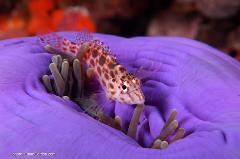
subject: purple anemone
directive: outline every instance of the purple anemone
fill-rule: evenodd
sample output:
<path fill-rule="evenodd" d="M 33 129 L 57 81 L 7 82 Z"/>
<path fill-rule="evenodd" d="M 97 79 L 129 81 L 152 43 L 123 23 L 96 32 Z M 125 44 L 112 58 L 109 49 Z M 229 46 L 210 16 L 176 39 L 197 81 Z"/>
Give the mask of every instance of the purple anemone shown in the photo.
<path fill-rule="evenodd" d="M 113 36 L 96 34 L 97 37 L 108 44 L 120 63 L 132 72 L 137 72 L 142 80 L 142 87 L 146 100 L 146 104 L 137 129 L 137 142 L 123 133 L 99 122 L 80 110 L 76 103 L 47 92 L 41 80 L 41 76 L 47 73 L 52 54 L 46 52 L 38 43 L 36 37 L 29 37 L 5 40 L 0 42 L 0 96 L 0 158 L 8 159 L 18 152 L 37 152 L 54 153 L 54 158 L 61 159 L 69 158 L 112 159 L 124 158 L 153 159 L 161 158 L 176 159 L 198 158 L 210 159 L 214 158 L 223 159 L 234 159 L 240 158 L 240 63 L 221 52 L 207 45 L 188 39 L 173 37 L 146 37 L 124 38 Z M 160 150 L 147 148 L 159 134 L 172 109 L 176 109 L 178 113 L 177 119 L 180 126 L 186 130 L 185 137 L 171 144 L 165 149 Z M 134 107 L 114 102 L 104 102 L 107 115 L 118 115 L 122 119 L 124 130 L 128 125 L 133 113 Z M 59 33 L 73 41 L 75 33 Z"/>

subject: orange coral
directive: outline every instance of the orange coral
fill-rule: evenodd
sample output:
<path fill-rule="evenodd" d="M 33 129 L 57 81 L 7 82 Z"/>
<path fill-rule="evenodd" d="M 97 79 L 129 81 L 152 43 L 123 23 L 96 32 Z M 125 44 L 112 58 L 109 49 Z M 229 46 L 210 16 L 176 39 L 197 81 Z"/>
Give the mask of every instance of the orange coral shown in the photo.
<path fill-rule="evenodd" d="M 53 9 L 54 7 L 54 0 L 30 0 L 28 6 L 29 12 L 30 10 L 31 15 L 27 29 L 30 35 L 34 34 L 45 33 L 58 30 L 73 30 L 78 31 L 83 29 L 87 29 L 90 31 L 95 31 L 96 29 L 95 25 L 94 24 L 86 13 L 86 9 L 80 8 L 81 7 L 70 8 L 65 10 L 61 9 Z M 51 11 L 53 12 L 48 12 Z"/>
<path fill-rule="evenodd" d="M 22 18 L 22 12 L 12 12 L 10 16 L 8 15 L 4 15 L 0 16 L 0 31 L 1 35 L 12 32 L 20 31 L 25 34 L 26 33 L 29 35 L 41 34 L 59 30 L 65 30 L 72 31 L 70 30 L 79 31 L 83 29 L 86 29 L 92 32 L 97 31 L 94 22 L 90 18 L 88 12 L 86 8 L 78 7 L 73 7 L 65 8 L 66 4 L 60 2 L 65 0 L 28 0 L 27 7 L 30 14 L 29 18 Z M 17 11 L 22 11 L 21 9 Z"/>
<path fill-rule="evenodd" d="M 52 31 L 53 28 L 51 26 L 51 20 L 49 16 L 47 15 L 42 15 L 40 16 L 36 15 L 32 15 L 31 19 L 29 21 L 27 28 L 27 30 L 30 35 L 39 34 L 47 33 L 51 31 Z"/>
<path fill-rule="evenodd" d="M 30 35 L 49 32 L 53 29 L 51 25 L 51 20 L 49 16 L 49 11 L 53 9 L 54 5 L 53 1 L 51 0 L 29 0 L 28 7 L 29 11 L 31 15 L 27 28 L 27 30 Z"/>
<path fill-rule="evenodd" d="M 44 14 L 49 11 L 52 10 L 54 5 L 53 0 L 29 0 L 28 7 L 28 8 L 32 15 L 33 14 Z"/>
<path fill-rule="evenodd" d="M 57 30 L 60 23 L 64 14 L 64 10 L 60 9 L 57 9 L 53 11 L 51 19 L 52 25 L 52 27 L 55 29 L 53 30 Z"/>
<path fill-rule="evenodd" d="M 1 16 L 0 17 L 0 31 L 3 32 L 7 30 L 7 18 L 5 17 L 8 17 L 3 15 Z"/>
<path fill-rule="evenodd" d="M 84 29 L 86 29 L 92 32 L 94 32 L 96 31 L 96 27 L 92 20 L 89 17 L 87 10 L 83 8 L 77 7 L 73 7 L 75 8 L 70 8 L 65 11 L 63 16 L 59 25 L 59 30 L 65 30 L 72 31 L 70 30 L 80 31 Z"/>
<path fill-rule="evenodd" d="M 9 20 L 8 25 L 10 25 L 9 28 L 14 29 L 23 29 L 25 25 L 25 21 L 22 19 L 24 18 L 22 18 L 16 14 L 13 14 Z"/>
<path fill-rule="evenodd" d="M 13 37 L 23 36 L 27 34 L 26 33 L 24 29 L 25 25 L 25 22 L 23 18 L 16 13 L 18 12 L 12 12 L 12 13 L 9 17 L 9 15 L 0 16 L 0 39 L 6 38 Z"/>

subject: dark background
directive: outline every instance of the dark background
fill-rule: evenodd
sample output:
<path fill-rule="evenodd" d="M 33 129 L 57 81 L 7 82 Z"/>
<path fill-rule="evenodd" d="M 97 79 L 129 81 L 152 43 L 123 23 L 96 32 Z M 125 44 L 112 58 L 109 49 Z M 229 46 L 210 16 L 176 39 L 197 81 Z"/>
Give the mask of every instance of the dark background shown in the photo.
<path fill-rule="evenodd" d="M 45 33 L 55 31 L 61 31 L 65 30 L 70 31 L 79 31 L 86 28 L 90 31 L 104 33 L 113 34 L 126 37 L 139 36 L 180 36 L 200 40 L 224 51 L 234 57 L 240 60 L 240 0 L 4 0 L 0 0 L 0 39 L 3 39 L 12 37 L 25 36 Z"/>

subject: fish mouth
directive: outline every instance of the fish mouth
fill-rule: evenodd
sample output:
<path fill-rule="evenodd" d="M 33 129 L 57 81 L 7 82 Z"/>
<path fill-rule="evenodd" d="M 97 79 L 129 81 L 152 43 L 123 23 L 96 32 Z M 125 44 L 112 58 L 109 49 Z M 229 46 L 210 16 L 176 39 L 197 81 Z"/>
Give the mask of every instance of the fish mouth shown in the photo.
<path fill-rule="evenodd" d="M 145 103 L 145 99 L 143 97 L 143 100 L 141 100 L 135 104 L 144 104 Z"/>
<path fill-rule="evenodd" d="M 145 103 L 145 99 L 143 97 L 142 100 L 140 100 L 130 101 L 129 104 L 134 104 L 132 105 L 137 104 L 144 104 Z"/>
<path fill-rule="evenodd" d="M 145 103 L 144 97 L 143 100 L 135 100 L 121 101 L 117 101 L 124 104 L 132 105 L 143 104 Z"/>

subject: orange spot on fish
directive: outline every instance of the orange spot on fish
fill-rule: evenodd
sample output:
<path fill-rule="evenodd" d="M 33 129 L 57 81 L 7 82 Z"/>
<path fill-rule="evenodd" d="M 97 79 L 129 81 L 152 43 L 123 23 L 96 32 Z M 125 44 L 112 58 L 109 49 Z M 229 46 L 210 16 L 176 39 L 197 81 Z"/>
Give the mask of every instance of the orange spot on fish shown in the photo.
<path fill-rule="evenodd" d="M 100 76 L 102 72 L 99 66 L 98 65 L 97 70 L 97 71 Z"/>
<path fill-rule="evenodd" d="M 108 74 L 105 73 L 104 76 L 108 81 L 109 79 L 109 78 Z"/>
<path fill-rule="evenodd" d="M 94 68 L 95 64 L 95 63 L 93 59 L 92 60 L 91 58 L 90 63 Z"/>
<path fill-rule="evenodd" d="M 75 53 L 76 53 L 76 50 L 71 49 L 70 52 Z"/>

